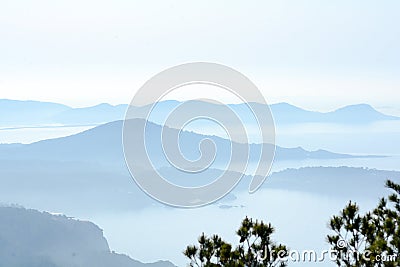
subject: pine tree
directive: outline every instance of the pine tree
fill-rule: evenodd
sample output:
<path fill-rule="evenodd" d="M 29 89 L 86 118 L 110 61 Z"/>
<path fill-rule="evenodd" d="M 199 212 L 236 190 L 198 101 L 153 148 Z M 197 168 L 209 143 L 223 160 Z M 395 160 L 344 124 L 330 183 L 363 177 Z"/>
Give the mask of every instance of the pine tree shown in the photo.
<path fill-rule="evenodd" d="M 331 245 L 333 250 L 338 251 L 338 256 L 336 262 L 337 266 L 358 267 L 380 266 L 391 267 L 400 266 L 400 185 L 388 180 L 385 185 L 394 192 L 387 198 L 382 198 L 376 208 L 364 215 L 359 215 L 359 208 L 357 204 L 350 201 L 348 205 L 338 215 L 331 218 L 329 226 L 335 233 L 327 236 L 327 240 Z"/>
<path fill-rule="evenodd" d="M 257 267 L 268 266 L 266 267 L 278 266 L 282 267 L 287 265 L 282 259 L 288 256 L 288 251 L 285 245 L 278 245 L 272 241 L 271 237 L 275 230 L 270 223 L 266 224 L 262 221 L 258 222 L 246 217 L 242 222 L 240 228 L 236 232 L 239 238 L 239 245 L 235 248 L 230 244 L 224 241 L 217 235 L 208 237 L 203 233 L 198 240 L 198 245 L 189 245 L 183 253 L 190 261 L 189 266 L 206 267 L 220 266 L 233 267 L 246 266 Z"/>

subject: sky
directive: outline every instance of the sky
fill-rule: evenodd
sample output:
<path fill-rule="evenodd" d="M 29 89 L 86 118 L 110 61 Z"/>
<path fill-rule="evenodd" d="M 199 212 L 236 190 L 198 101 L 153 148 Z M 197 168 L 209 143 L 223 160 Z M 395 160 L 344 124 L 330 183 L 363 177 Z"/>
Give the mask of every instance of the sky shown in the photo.
<path fill-rule="evenodd" d="M 1 0 L 0 5 L 0 98 L 57 102 L 76 107 L 89 106 L 105 102 L 113 104 L 128 103 L 143 83 L 162 70 L 183 63 L 201 61 L 220 63 L 236 69 L 248 77 L 259 87 L 268 103 L 286 102 L 312 110 L 328 111 L 348 104 L 367 103 L 386 113 L 400 115 L 400 15 L 400 1 L 389 1 L 322 1 L 318 0 L 280 1 L 136 1 L 120 0 L 110 1 L 88 0 L 72 1 L 58 0 L 21 1 Z"/>

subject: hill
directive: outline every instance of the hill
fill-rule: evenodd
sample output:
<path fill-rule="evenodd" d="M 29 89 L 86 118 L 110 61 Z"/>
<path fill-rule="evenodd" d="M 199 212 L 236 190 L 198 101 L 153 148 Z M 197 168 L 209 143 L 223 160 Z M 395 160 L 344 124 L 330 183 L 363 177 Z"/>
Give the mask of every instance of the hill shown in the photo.
<path fill-rule="evenodd" d="M 90 162 L 101 163 L 107 165 L 124 165 L 124 158 L 122 144 L 122 121 L 117 121 L 102 125 L 86 131 L 71 136 L 47 140 L 25 145 L 0 145 L 0 159 L 11 160 L 46 160 L 69 161 Z M 217 167 L 224 164 L 229 160 L 230 154 L 230 141 L 216 136 L 204 135 L 193 133 L 195 132 L 182 131 L 180 134 L 180 145 L 183 153 L 187 158 L 194 159 L 200 156 L 198 145 L 202 139 L 209 139 L 213 140 L 218 150 L 217 156 L 215 162 Z M 352 155 L 335 153 L 323 150 L 311 151 L 304 150 L 300 147 L 294 148 L 285 148 L 277 146 L 276 151 L 276 155 L 275 160 L 279 161 L 286 160 L 320 159 L 334 159 L 343 158 L 366 157 Z M 170 166 L 163 155 L 163 148 L 159 137 L 163 129 L 161 126 L 152 123 L 148 123 L 148 132 L 146 138 L 152 141 L 148 143 L 148 152 L 158 168 Z M 257 144 L 250 144 L 250 162 L 257 161 L 261 146 Z M 137 119 L 133 122 L 139 130 L 143 127 L 144 120 Z M 164 126 L 164 131 L 169 135 L 178 130 Z M 239 147 L 243 154 L 247 149 L 247 144 L 240 144 Z"/>
<path fill-rule="evenodd" d="M 85 221 L 81 221 L 60 215 L 54 215 L 44 212 L 15 207 L 2 206 L 0 210 L 0 266 L 15 267 L 29 266 L 32 267 L 85 267 L 89 266 L 104 267 L 175 267 L 172 263 L 164 261 L 148 264 L 142 263 L 132 259 L 125 255 L 115 253 L 111 251 L 101 229 L 93 223 Z"/>
<path fill-rule="evenodd" d="M 124 104 L 114 106 L 105 103 L 94 106 L 81 108 L 74 108 L 59 104 L 46 102 L 9 100 L 5 99 L 0 99 L 0 109 L 1 113 L 0 122 L 0 127 L 30 126 L 62 124 L 63 125 L 91 125 L 104 123 L 123 119 L 128 105 Z M 393 120 L 399 120 L 400 117 L 390 116 L 377 111 L 371 106 L 367 104 L 361 104 L 346 106 L 330 112 L 319 112 L 306 110 L 286 103 L 271 104 L 270 107 L 276 124 L 303 123 L 324 123 L 355 124 L 364 124 L 378 121 Z M 180 104 L 178 101 L 164 101 L 157 104 L 155 109 L 156 113 L 151 119 L 151 121 L 159 124 L 165 119 L 164 116 Z M 250 125 L 256 122 L 245 104 L 231 104 L 230 107 L 239 115 L 243 122 Z M 200 101 L 195 102 L 193 109 L 206 109 L 220 114 L 221 106 L 217 104 Z M 150 106 L 144 106 L 142 107 L 135 107 L 138 118 L 142 118 Z"/>

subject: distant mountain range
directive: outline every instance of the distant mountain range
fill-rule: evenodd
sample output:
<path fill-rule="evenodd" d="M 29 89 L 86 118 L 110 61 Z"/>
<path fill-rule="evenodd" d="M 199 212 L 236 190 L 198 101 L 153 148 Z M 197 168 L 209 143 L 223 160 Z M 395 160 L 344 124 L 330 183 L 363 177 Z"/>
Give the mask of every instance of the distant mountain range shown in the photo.
<path fill-rule="evenodd" d="M 122 144 L 122 121 L 117 121 L 102 125 L 75 135 L 60 138 L 45 140 L 30 144 L 22 144 L 0 145 L 0 159 L 7 160 L 48 160 L 89 162 L 100 163 L 106 165 L 124 165 L 124 158 Z M 197 134 L 193 132 L 180 131 L 180 147 L 183 154 L 190 159 L 197 159 L 200 155 L 198 145 L 202 139 L 210 139 L 214 141 L 218 152 L 215 161 L 216 165 L 220 166 L 226 163 L 230 157 L 230 151 L 231 144 L 229 140 L 214 136 Z M 300 147 L 294 148 L 285 148 L 277 146 L 275 157 L 275 161 L 290 160 L 321 159 L 332 159 L 366 157 L 377 157 L 373 155 L 369 156 L 361 156 L 335 153 L 324 150 L 308 151 Z M 148 130 L 146 138 L 152 141 L 148 143 L 148 152 L 154 163 L 157 168 L 167 167 L 171 166 L 164 156 L 162 144 L 160 138 L 163 129 L 166 136 L 175 135 L 171 132 L 176 132 L 180 130 L 167 127 L 162 127 L 153 123 L 148 123 Z M 258 143 L 249 145 L 250 153 L 249 161 L 254 162 L 258 160 L 261 147 Z M 140 119 L 135 119 L 133 123 L 137 129 L 142 129 L 145 121 Z M 245 144 L 239 144 L 240 153 L 245 153 L 249 146 Z"/>
<path fill-rule="evenodd" d="M 77 209 L 90 210 L 98 209 L 123 210 L 141 209 L 156 204 L 153 200 L 146 196 L 133 182 L 126 167 L 122 147 L 122 120 L 102 125 L 78 134 L 66 137 L 42 141 L 26 145 L 20 144 L 0 145 L 0 193 L 3 201 L 10 202 L 16 201 L 21 204 L 32 207 L 40 207 L 46 210 L 60 210 L 71 213 Z M 224 169 L 222 165 L 229 159 L 230 144 L 228 140 L 214 136 L 206 136 L 190 132 L 181 132 L 181 144 L 182 152 L 189 158 L 199 157 L 198 142 L 206 137 L 215 141 L 217 152 L 216 165 L 189 180 L 188 176 L 172 167 L 166 160 L 161 150 L 161 144 L 156 136 L 160 134 L 162 127 L 149 122 L 149 136 L 152 141 L 149 147 L 149 152 L 154 164 L 165 177 L 171 177 L 171 182 L 184 186 L 204 185 L 219 176 Z M 275 161 L 315 159 L 337 159 L 361 157 L 347 154 L 339 154 L 323 150 L 313 151 L 307 151 L 301 148 L 287 148 L 277 147 Z M 250 164 L 256 161 L 260 146 L 253 143 L 250 147 Z M 140 130 L 145 120 L 135 119 L 134 122 Z M 142 170 L 141 175 L 147 176 L 153 174 L 148 170 Z M 178 130 L 164 127 L 164 131 L 171 132 Z M 239 150 L 247 149 L 247 144 L 241 144 Z"/>
<path fill-rule="evenodd" d="M 337 196 L 344 196 L 348 199 L 354 199 L 365 196 L 378 199 L 386 194 L 389 190 L 384 186 L 387 179 L 400 183 L 400 172 L 383 170 L 371 169 L 363 167 L 354 167 L 342 166 L 340 167 L 313 167 L 291 168 L 278 172 L 272 174 L 270 178 L 265 181 L 264 188 L 270 188 L 291 190 L 296 191 L 307 192 L 324 195 Z"/>
<path fill-rule="evenodd" d="M 69 218 L 62 215 L 53 215 L 49 213 L 18 207 L 0 206 L 0 266 L 15 267 L 29 266 L 46 267 L 86 267 L 90 266 L 103 267 L 176 267 L 170 262 L 166 261 L 162 261 L 146 264 L 132 259 L 125 255 L 115 253 L 111 251 L 101 229 L 93 223 Z"/>
<path fill-rule="evenodd" d="M 41 125 L 52 125 L 56 124 L 67 125 L 94 125 L 123 119 L 128 105 L 123 104 L 115 106 L 107 104 L 100 104 L 95 106 L 83 108 L 72 108 L 65 105 L 47 102 L 27 101 L 0 99 L 0 127 L 36 126 Z M 323 123 L 360 124 L 388 120 L 400 120 L 400 117 L 390 116 L 379 112 L 369 105 L 365 104 L 352 105 L 341 108 L 334 111 L 325 113 L 305 110 L 287 103 L 270 104 L 270 107 L 276 124 L 301 123 Z M 157 104 L 154 115 L 150 120 L 156 123 L 162 122 L 167 114 L 181 103 L 177 101 L 164 101 Z M 231 104 L 230 106 L 234 111 L 238 113 L 243 122 L 250 124 L 255 121 L 245 104 Z M 199 101 L 193 108 L 204 109 L 217 113 L 221 111 L 221 107 L 217 104 L 206 102 Z M 147 111 L 149 106 L 135 107 L 139 118 L 144 118 L 142 117 Z"/>

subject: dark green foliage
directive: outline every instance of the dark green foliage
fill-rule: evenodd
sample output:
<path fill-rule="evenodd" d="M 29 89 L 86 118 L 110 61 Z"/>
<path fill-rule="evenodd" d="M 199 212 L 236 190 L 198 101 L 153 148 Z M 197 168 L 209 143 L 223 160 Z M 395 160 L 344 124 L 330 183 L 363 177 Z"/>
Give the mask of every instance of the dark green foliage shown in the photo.
<path fill-rule="evenodd" d="M 234 267 L 239 266 L 252 266 L 256 267 L 269 266 L 286 266 L 285 262 L 278 259 L 288 256 L 288 251 L 285 245 L 275 244 L 271 239 L 274 229 L 271 224 L 266 224 L 263 222 L 254 221 L 246 217 L 242 222 L 240 227 L 237 232 L 239 239 L 239 245 L 235 248 L 230 244 L 224 241 L 217 235 L 207 237 L 204 233 L 199 237 L 197 246 L 193 245 L 188 246 L 184 252 L 185 256 L 190 259 L 190 266 L 203 266 L 205 267 L 220 266 Z"/>
<path fill-rule="evenodd" d="M 400 185 L 388 180 L 386 186 L 394 191 L 388 198 L 382 198 L 375 209 L 363 215 L 359 215 L 359 208 L 356 204 L 351 202 L 341 211 L 340 215 L 332 217 L 329 226 L 335 233 L 327 236 L 328 242 L 333 246 L 331 247 L 339 253 L 336 262 L 337 266 L 359 267 L 360 266 L 378 266 L 391 267 L 400 266 L 400 257 L 399 259 L 400 244 Z"/>

